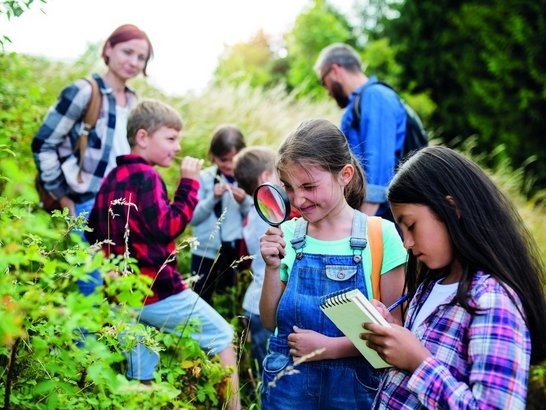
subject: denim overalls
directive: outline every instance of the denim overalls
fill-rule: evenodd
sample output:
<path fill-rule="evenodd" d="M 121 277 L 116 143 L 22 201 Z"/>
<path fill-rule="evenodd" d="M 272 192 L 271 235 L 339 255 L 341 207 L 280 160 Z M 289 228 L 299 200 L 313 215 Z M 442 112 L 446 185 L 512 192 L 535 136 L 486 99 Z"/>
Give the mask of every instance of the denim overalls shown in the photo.
<path fill-rule="evenodd" d="M 302 217 L 296 224 L 294 236 L 291 242 L 297 254 L 285 289 L 277 308 L 277 335 L 270 338 L 269 352 L 263 363 L 264 370 L 262 380 L 262 409 L 291 409 L 295 410 L 318 409 L 369 409 L 377 392 L 379 377 L 373 373 L 373 369 L 363 357 L 359 357 L 309 362 L 300 364 L 293 368 L 297 373 L 292 372 L 293 360 L 289 353 L 287 337 L 293 330 L 294 324 L 302 329 L 310 329 L 328 336 L 336 337 L 344 336 L 320 309 L 322 297 L 334 292 L 358 288 L 367 296 L 367 290 L 362 263 L 362 251 L 366 247 L 367 217 L 355 210 L 350 241 L 353 255 L 329 255 L 309 254 L 304 252 L 307 223 Z"/>

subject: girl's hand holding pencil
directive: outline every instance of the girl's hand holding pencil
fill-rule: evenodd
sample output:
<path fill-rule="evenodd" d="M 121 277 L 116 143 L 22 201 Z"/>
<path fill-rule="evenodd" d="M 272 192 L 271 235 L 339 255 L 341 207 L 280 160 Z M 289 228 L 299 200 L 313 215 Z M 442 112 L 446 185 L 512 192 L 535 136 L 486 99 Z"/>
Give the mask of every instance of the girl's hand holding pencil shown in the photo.
<path fill-rule="evenodd" d="M 379 312 L 388 323 L 400 325 L 402 324 L 399 319 L 391 314 L 392 310 L 393 311 L 409 299 L 409 295 L 405 294 L 407 295 L 403 295 L 388 307 L 379 301 L 375 299 L 369 300 L 372 304 Z"/>
<path fill-rule="evenodd" d="M 370 302 L 377 310 L 386 321 L 391 324 L 396 324 L 400 325 L 401 323 L 393 316 L 385 305 L 379 301 L 375 299 L 371 299 Z"/>

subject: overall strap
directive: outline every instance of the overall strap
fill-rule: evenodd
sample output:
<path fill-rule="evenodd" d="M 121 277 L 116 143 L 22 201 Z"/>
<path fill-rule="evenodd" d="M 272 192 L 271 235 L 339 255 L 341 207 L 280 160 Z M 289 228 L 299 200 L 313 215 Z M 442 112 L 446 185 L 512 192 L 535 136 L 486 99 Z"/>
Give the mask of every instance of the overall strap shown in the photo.
<path fill-rule="evenodd" d="M 303 218 L 298 218 L 296 222 L 295 230 L 293 239 L 290 240 L 292 246 L 296 253 L 296 258 L 301 259 L 303 255 L 302 251 L 305 245 L 305 237 L 307 232 L 307 228 L 308 222 Z"/>
<path fill-rule="evenodd" d="M 357 264 L 361 262 L 362 258 L 362 252 L 366 247 L 368 243 L 367 239 L 367 215 L 366 215 L 358 210 L 355 210 L 354 212 L 350 242 L 351 249 L 353 250 L 353 261 Z"/>

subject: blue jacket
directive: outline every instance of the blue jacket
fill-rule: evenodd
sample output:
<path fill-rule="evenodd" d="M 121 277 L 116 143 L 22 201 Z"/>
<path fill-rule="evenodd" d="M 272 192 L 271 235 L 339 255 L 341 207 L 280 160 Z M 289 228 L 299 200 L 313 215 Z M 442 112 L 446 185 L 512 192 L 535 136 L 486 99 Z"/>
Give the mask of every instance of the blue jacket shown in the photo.
<path fill-rule="evenodd" d="M 400 159 L 398 154 L 402 148 L 405 135 L 406 123 L 406 114 L 404 106 L 397 94 L 392 90 L 382 85 L 371 86 L 378 81 L 373 75 L 367 82 L 352 93 L 349 104 L 342 118 L 341 128 L 347 139 L 352 152 L 359 161 L 366 174 L 367 188 L 366 202 L 385 203 L 387 187 L 394 174 L 395 167 Z M 354 122 L 353 105 L 358 94 L 362 94 L 359 106 L 361 114 L 359 128 Z"/>

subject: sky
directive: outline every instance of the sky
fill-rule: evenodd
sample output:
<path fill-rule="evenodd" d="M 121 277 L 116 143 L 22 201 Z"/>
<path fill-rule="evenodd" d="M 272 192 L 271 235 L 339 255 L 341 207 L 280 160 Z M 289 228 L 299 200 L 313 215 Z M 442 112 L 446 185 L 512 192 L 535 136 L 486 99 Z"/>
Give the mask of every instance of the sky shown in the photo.
<path fill-rule="evenodd" d="M 7 35 L 13 43 L 4 42 L 6 51 L 31 54 L 69 62 L 75 60 L 84 53 L 89 44 L 102 43 L 115 28 L 122 24 L 129 23 L 135 24 L 147 33 L 154 48 L 154 57 L 148 65 L 148 81 L 168 94 L 179 95 L 205 88 L 211 78 L 219 57 L 227 46 L 250 40 L 260 28 L 277 40 L 292 28 L 297 15 L 312 4 L 312 0 L 49 0 L 44 4 L 36 0 L 29 11 L 7 22 L 4 15 L 0 30 L 0 35 Z M 342 12 L 349 12 L 353 0 L 332 0 Z"/>

